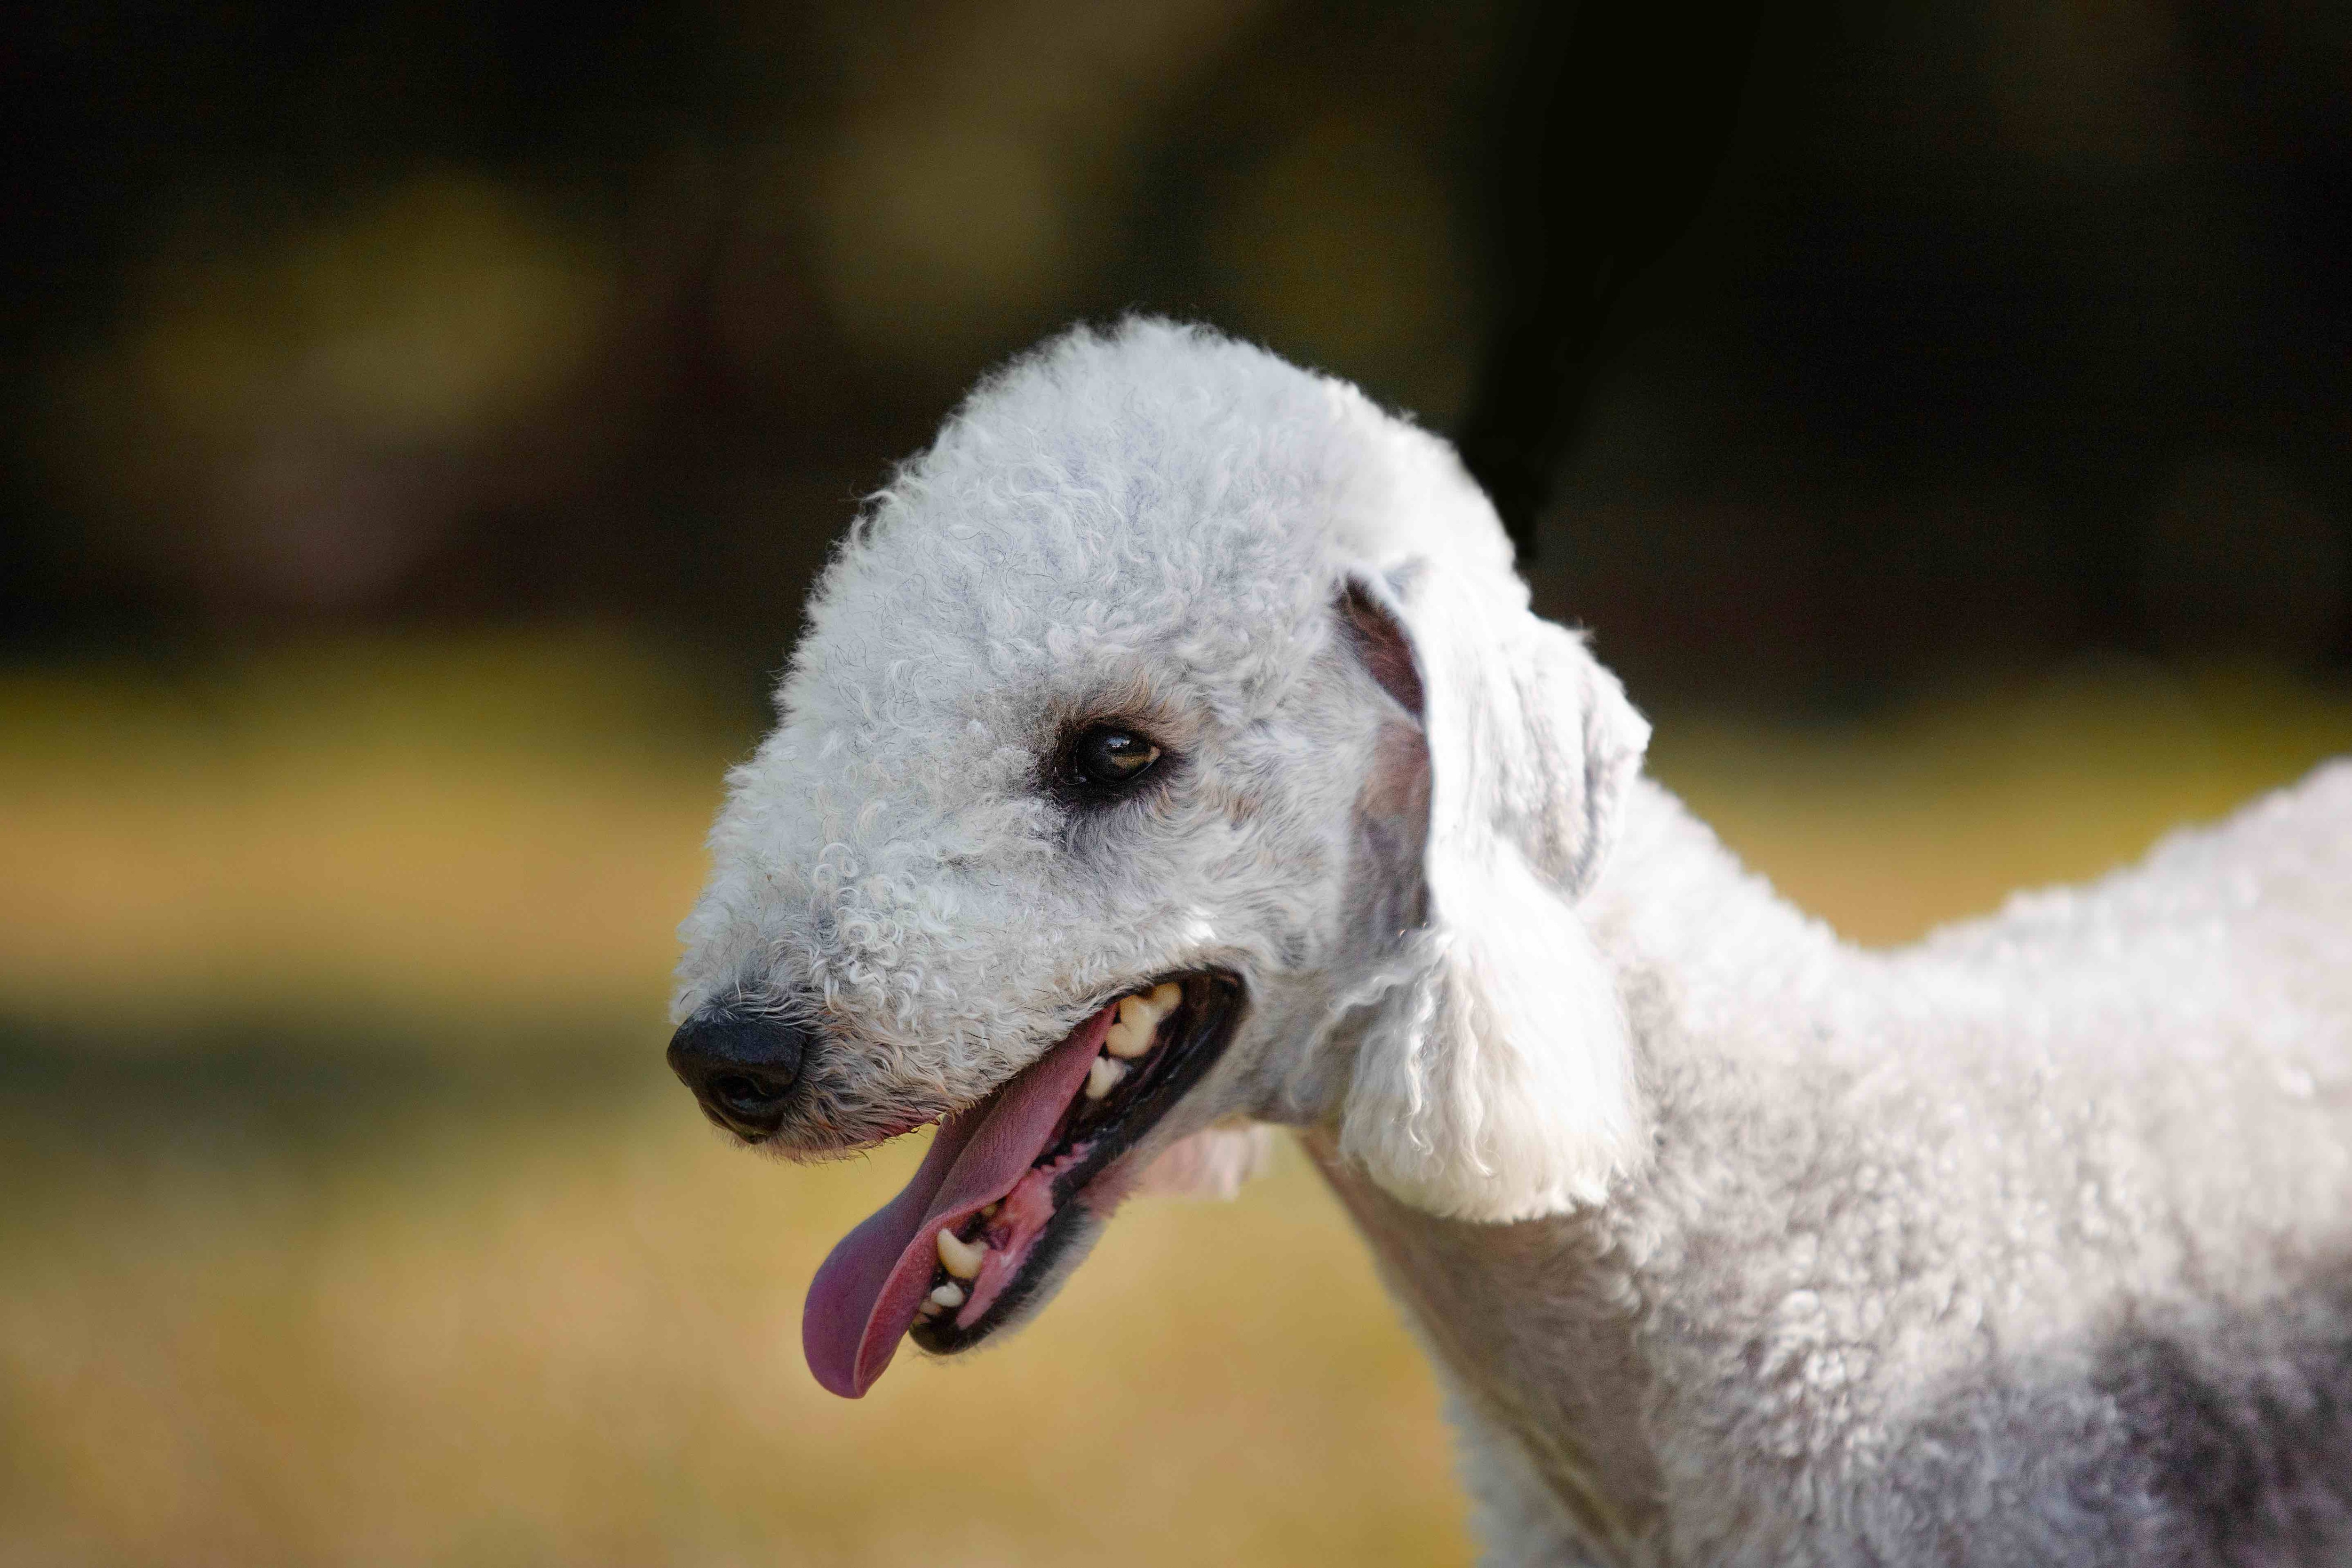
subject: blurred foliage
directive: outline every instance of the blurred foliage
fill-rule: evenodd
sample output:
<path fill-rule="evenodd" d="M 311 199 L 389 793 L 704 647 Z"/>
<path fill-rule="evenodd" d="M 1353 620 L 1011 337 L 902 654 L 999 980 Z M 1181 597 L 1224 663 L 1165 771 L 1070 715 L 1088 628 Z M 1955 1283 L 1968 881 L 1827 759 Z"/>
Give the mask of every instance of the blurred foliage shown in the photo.
<path fill-rule="evenodd" d="M 2352 658 L 2352 60 L 2338 7 L 2144 0 L 1883 5 L 1702 5 L 1664 31 L 1518 0 L 1140 0 L 1126 5 L 717 1 L 552 7 L 533 0 L 191 8 L 113 0 L 11 16 L 0 110 L 16 153 L 0 216 L 0 405 L 15 451 L 0 474 L 0 653 L 137 648 L 168 657 L 330 630 L 595 616 L 699 642 L 740 693 L 788 640 L 803 587 L 856 503 L 986 365 L 1071 319 L 1139 307 L 1206 318 L 1349 376 L 1440 428 L 1559 434 L 1538 552 L 1561 611 L 1598 625 L 1643 690 L 1848 711 L 1964 672 L 2037 668 L 2084 652 L 2262 656 L 2318 669 Z"/>

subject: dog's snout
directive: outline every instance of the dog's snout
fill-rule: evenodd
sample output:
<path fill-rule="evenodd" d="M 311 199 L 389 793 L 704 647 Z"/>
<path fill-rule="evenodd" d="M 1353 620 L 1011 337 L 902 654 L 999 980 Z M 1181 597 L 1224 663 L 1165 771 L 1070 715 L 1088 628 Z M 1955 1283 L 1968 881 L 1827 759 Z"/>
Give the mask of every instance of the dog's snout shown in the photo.
<path fill-rule="evenodd" d="M 677 1030 L 668 1047 L 667 1060 L 713 1121 L 753 1142 L 772 1135 L 782 1124 L 784 1108 L 799 1074 L 808 1042 L 806 1032 L 791 1023 L 776 1018 L 707 1010 L 695 1015 Z"/>

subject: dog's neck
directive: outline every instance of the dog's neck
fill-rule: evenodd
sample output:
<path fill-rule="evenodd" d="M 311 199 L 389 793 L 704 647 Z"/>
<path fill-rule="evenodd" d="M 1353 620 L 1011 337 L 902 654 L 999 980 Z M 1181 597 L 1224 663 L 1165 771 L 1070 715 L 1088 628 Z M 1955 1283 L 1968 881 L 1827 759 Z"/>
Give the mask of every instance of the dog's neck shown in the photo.
<path fill-rule="evenodd" d="M 1302 1135 L 1307 1149 L 1370 1246 L 1381 1277 L 1441 1374 L 1453 1418 L 1468 1442 L 1501 1440 L 1516 1451 L 1512 1468 L 1529 1471 L 1607 1563 L 1639 1563 L 1643 1542 L 1655 1534 L 1662 1512 L 1661 1472 L 1642 1420 L 1652 1377 L 1640 1354 L 1634 1315 L 1604 1284 L 1624 1271 L 1608 1269 L 1606 1231 L 1583 1215 L 1492 1225 L 1439 1218 L 1406 1205 L 1371 1182 L 1358 1164 L 1339 1154 L 1334 1133 L 1318 1127 Z"/>
<path fill-rule="evenodd" d="M 1743 1115 L 1734 1082 L 1803 1065 L 1763 1058 L 1760 1042 L 1790 1038 L 1790 1031 L 1753 1027 L 1759 1017 L 1819 1006 L 1851 964 L 1866 961 L 1774 895 L 1666 792 L 1643 781 L 1626 802 L 1622 837 L 1601 878 L 1579 903 L 1618 985 L 1631 1027 L 1643 1122 L 1652 1131 L 1643 1165 L 1622 1174 L 1610 1201 L 1556 1216 L 1499 1226 L 1439 1218 L 1399 1201 L 1343 1157 L 1328 1131 L 1308 1131 L 1306 1146 L 1372 1246 L 1384 1277 L 1437 1363 L 1471 1429 L 1507 1440 L 1604 1561 L 1643 1563 L 1661 1522 L 1664 1485 L 1647 1419 L 1670 1373 L 1659 1361 L 1657 1334 L 1642 1310 L 1681 1250 L 1685 1192 L 1707 1184 L 1697 1167 L 1719 1164 L 1727 1119 Z"/>

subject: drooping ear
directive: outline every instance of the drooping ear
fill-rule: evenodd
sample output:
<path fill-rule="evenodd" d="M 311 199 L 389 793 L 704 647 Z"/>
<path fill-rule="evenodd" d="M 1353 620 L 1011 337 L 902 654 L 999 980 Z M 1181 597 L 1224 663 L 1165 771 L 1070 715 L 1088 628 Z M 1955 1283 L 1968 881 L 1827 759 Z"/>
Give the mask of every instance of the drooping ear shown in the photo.
<path fill-rule="evenodd" d="M 1374 1018 L 1361 1042 L 1343 1113 L 1340 1147 L 1396 1196 L 1435 1214 L 1492 1222 L 1532 1217 L 1597 1199 L 1634 1151 L 1639 1134 L 1627 1031 L 1614 983 L 1576 906 L 1605 858 L 1650 729 L 1578 637 L 1435 565 L 1422 562 L 1403 571 L 1355 577 L 1343 589 L 1337 610 L 1361 664 L 1400 710 L 1382 737 L 1359 805 L 1359 841 L 1418 847 L 1418 887 L 1391 897 L 1418 919 L 1394 925 L 1394 941 L 1362 989 Z"/>

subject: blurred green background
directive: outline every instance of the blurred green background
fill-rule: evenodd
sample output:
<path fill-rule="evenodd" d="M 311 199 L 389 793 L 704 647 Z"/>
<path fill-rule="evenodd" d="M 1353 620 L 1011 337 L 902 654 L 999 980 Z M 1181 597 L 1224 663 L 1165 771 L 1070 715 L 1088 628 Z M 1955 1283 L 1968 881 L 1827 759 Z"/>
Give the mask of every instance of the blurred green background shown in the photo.
<path fill-rule="evenodd" d="M 1531 575 L 1549 612 L 1586 624 L 1659 725 L 1654 767 L 1790 895 L 1861 941 L 1896 942 L 2033 883 L 2092 875 L 2352 745 L 2352 26 L 2335 6 L 2074 0 L 1778 6 L 1751 35 L 1701 9 L 1631 99 L 1560 96 L 1615 70 L 1556 6 L 1248 1 L 627 5 L 249 4 L 58 7 L 0 23 L 0 1563 L 1039 1563 L 1468 1560 L 1432 1384 L 1349 1235 L 1296 1157 L 1230 1205 L 1139 1203 L 1034 1329 L 968 1364 L 902 1367 L 857 1405 L 823 1396 L 798 1362 L 798 1300 L 824 1248 L 900 1180 L 919 1149 L 795 1171 L 721 1146 L 659 1063 L 667 972 L 724 767 L 752 744 L 809 576 L 856 504 L 981 369 L 1062 321 L 1136 306 L 1217 321 L 1477 442 L 1498 401 L 1544 405 Z M 1537 155 L 1545 113 L 1577 129 L 1572 156 Z M 1564 308 L 1590 340 L 1526 346 Z"/>

